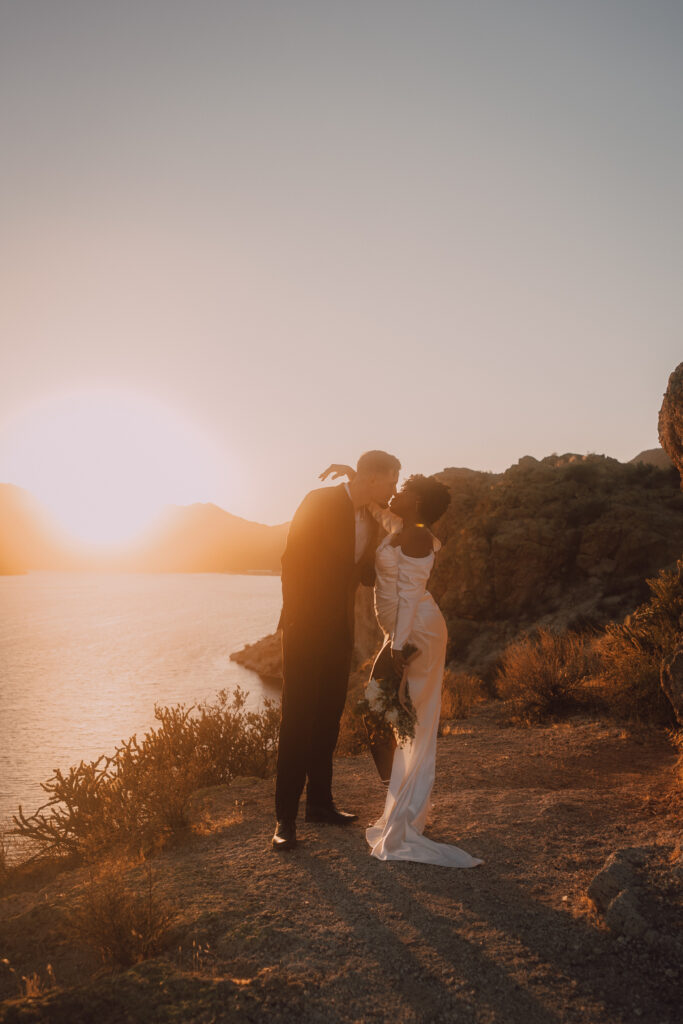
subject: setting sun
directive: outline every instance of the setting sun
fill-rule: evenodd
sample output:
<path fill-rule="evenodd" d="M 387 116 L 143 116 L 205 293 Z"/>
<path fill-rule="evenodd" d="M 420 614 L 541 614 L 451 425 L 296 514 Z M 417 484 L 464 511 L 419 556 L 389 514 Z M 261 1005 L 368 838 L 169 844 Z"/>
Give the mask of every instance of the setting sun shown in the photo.
<path fill-rule="evenodd" d="M 134 538 L 152 522 L 165 504 L 209 500 L 227 471 L 215 445 L 193 424 L 167 406 L 140 393 L 111 389 L 91 389 L 52 397 L 28 407 L 7 424 L 0 450 L 3 476 L 35 494 L 60 527 L 78 541 L 94 544 L 118 544 Z"/>

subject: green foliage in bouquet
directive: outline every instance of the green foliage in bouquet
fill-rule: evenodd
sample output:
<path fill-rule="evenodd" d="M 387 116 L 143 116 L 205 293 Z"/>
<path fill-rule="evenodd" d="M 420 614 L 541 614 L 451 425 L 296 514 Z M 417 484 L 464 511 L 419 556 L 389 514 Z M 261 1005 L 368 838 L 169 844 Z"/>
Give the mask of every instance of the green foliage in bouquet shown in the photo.
<path fill-rule="evenodd" d="M 388 728 L 392 730 L 399 744 L 413 740 L 415 736 L 416 713 L 409 694 L 409 689 L 407 684 L 402 702 L 399 698 L 400 678 L 396 673 L 393 666 L 390 648 L 387 644 L 382 650 L 374 663 L 369 682 L 365 688 L 364 697 L 358 702 L 357 711 L 364 716 L 368 730 L 384 731 Z M 406 645 L 402 650 L 407 661 L 417 653 L 417 648 L 412 645 Z"/>

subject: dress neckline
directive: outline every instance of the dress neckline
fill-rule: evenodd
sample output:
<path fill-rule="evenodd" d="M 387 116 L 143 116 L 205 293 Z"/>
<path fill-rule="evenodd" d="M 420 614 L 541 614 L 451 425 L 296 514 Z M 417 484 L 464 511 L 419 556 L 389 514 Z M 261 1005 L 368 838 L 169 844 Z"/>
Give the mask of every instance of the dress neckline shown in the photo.
<path fill-rule="evenodd" d="M 390 542 L 396 534 L 389 533 L 382 540 L 378 546 L 377 551 L 389 547 L 393 548 L 404 558 L 414 561 L 422 561 L 435 555 L 439 551 L 442 546 L 440 540 L 432 535 L 433 539 L 433 544 L 432 549 L 426 556 L 410 556 L 404 553 L 399 545 L 392 545 Z"/>

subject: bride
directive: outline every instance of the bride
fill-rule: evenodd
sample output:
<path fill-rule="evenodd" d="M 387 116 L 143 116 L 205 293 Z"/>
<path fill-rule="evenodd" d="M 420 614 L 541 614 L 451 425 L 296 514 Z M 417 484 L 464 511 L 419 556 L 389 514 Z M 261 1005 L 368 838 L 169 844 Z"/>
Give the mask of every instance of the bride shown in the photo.
<path fill-rule="evenodd" d="M 447 641 L 447 628 L 442 613 L 426 587 L 440 543 L 429 527 L 444 514 L 450 502 L 448 487 L 434 479 L 418 475 L 409 478 L 386 510 L 372 503 L 367 507 L 387 533 L 376 549 L 375 611 L 398 678 L 402 677 L 401 692 L 406 689 L 416 714 L 414 738 L 396 746 L 384 809 L 380 818 L 365 832 L 372 856 L 382 860 L 406 860 L 448 866 L 469 868 L 485 863 L 457 846 L 435 842 L 423 834 L 435 777 L 436 746 Z M 354 472 L 349 466 L 333 465 L 322 476 L 353 476 Z M 413 645 L 417 651 L 407 662 L 402 652 L 406 645 Z"/>

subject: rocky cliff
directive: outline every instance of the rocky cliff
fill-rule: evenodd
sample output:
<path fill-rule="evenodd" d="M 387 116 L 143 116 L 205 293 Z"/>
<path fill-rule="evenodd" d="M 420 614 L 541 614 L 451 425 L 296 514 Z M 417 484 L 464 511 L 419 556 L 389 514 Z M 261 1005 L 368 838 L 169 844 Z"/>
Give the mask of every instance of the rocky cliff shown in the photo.
<path fill-rule="evenodd" d="M 683 361 L 670 375 L 667 389 L 665 393 L 659 415 L 659 438 L 662 447 L 669 456 L 681 475 L 683 487 Z"/>
<path fill-rule="evenodd" d="M 436 530 L 445 544 L 429 585 L 448 622 L 451 659 L 485 674 L 492 670 L 502 648 L 521 631 L 542 625 L 557 629 L 597 626 L 623 617 L 648 596 L 645 579 L 676 560 L 683 548 L 683 502 L 675 471 L 643 463 L 623 464 L 606 456 L 569 454 L 542 459 L 525 457 L 499 477 L 453 469 L 439 475 L 451 488 L 454 500 Z"/>

